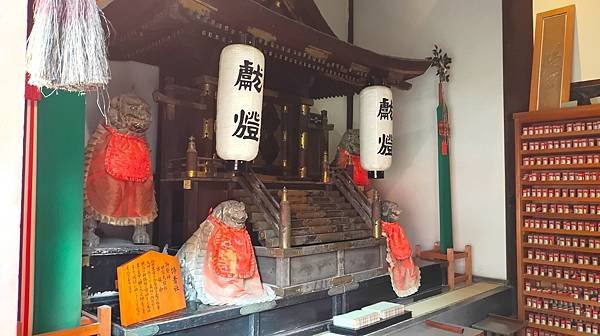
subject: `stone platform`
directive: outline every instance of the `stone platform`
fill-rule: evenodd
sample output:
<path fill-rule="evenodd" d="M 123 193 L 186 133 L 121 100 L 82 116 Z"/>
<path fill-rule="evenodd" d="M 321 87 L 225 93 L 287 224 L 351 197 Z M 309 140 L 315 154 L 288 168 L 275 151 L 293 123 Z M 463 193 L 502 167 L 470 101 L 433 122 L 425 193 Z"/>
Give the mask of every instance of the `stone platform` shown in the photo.
<path fill-rule="evenodd" d="M 441 293 L 443 276 L 441 264 L 417 260 L 415 262 L 421 267 L 422 277 L 420 290 L 410 298 L 398 299 L 392 289 L 388 275 L 381 275 L 370 279 L 357 282 L 351 286 L 340 286 L 308 293 L 281 298 L 273 302 L 242 307 L 236 306 L 216 307 L 189 303 L 185 310 L 130 326 L 126 328 L 119 325 L 118 297 L 104 297 L 93 299 L 84 308 L 89 311 L 95 311 L 95 307 L 101 304 L 110 304 L 113 308 L 113 335 L 118 336 L 175 335 L 209 335 L 213 336 L 252 335 L 313 335 L 320 332 L 326 331 L 332 317 L 382 300 L 408 302 L 417 301 Z"/>

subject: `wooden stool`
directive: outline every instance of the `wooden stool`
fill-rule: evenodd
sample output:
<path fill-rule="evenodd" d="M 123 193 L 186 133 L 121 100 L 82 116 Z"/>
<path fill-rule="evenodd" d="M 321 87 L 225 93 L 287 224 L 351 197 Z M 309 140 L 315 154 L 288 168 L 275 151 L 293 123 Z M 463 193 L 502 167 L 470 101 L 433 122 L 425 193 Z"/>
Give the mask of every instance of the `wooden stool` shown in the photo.
<path fill-rule="evenodd" d="M 81 322 L 79 327 L 40 334 L 36 334 L 35 336 L 89 336 L 95 335 L 102 336 L 111 336 L 111 306 L 100 306 L 97 310 L 97 317 L 87 313 L 88 312 L 82 312 Z"/>
<path fill-rule="evenodd" d="M 465 282 L 468 285 L 472 284 L 472 256 L 471 245 L 466 245 L 464 251 L 456 251 L 452 248 L 448 248 L 446 254 L 440 252 L 439 242 L 435 242 L 432 250 L 423 251 L 420 245 L 415 245 L 416 256 L 424 260 L 437 261 L 447 261 L 447 276 L 448 278 L 447 283 L 450 290 L 454 289 L 457 283 Z M 465 259 L 465 274 L 460 274 L 455 272 L 455 262 L 460 259 Z"/>
<path fill-rule="evenodd" d="M 522 335 L 524 330 L 527 326 L 527 321 L 523 321 L 509 317 L 504 316 L 490 313 L 487 318 L 472 325 L 473 328 L 479 329 L 484 331 L 486 336 L 515 336 Z"/>

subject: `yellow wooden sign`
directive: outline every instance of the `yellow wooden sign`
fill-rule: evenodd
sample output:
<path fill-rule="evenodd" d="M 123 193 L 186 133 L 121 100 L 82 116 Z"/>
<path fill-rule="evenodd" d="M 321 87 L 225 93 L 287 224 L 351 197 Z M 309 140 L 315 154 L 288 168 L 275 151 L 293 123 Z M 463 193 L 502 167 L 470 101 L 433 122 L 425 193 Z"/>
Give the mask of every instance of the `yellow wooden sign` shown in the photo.
<path fill-rule="evenodd" d="M 117 272 L 121 325 L 126 326 L 179 310 L 186 307 L 184 292 L 179 262 L 176 257 L 154 251 L 149 251 L 118 267 Z"/>

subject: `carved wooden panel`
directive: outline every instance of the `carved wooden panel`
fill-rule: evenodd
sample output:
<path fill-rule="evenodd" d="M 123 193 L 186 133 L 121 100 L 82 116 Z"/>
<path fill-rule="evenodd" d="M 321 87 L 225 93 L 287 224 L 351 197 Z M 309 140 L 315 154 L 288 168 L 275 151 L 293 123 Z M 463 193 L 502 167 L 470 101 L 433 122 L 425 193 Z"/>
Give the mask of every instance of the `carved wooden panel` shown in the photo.
<path fill-rule="evenodd" d="M 575 6 L 573 5 L 538 14 L 536 20 L 536 31 L 534 47 L 534 57 L 533 61 L 529 110 L 534 111 L 552 108 L 560 108 L 562 102 L 569 101 L 569 94 L 571 77 L 573 34 Z"/>

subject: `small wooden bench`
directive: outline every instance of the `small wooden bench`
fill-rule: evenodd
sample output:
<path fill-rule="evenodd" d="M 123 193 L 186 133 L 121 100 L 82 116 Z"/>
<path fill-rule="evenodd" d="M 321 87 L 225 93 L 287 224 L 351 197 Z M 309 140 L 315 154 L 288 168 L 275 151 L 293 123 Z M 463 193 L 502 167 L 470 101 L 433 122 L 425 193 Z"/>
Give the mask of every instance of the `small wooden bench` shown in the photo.
<path fill-rule="evenodd" d="M 447 284 L 449 289 L 453 290 L 457 283 L 465 282 L 468 285 L 472 284 L 472 254 L 471 245 L 466 245 L 464 251 L 456 251 L 452 248 L 448 248 L 445 254 L 440 251 L 439 242 L 435 242 L 432 250 L 423 251 L 420 245 L 415 245 L 416 256 L 424 260 L 437 261 L 447 261 Z M 455 262 L 460 259 L 465 259 L 465 274 L 460 274 L 455 272 Z"/>
<path fill-rule="evenodd" d="M 524 330 L 527 326 L 527 322 L 505 316 L 494 314 L 489 314 L 487 318 L 472 325 L 473 328 L 479 329 L 484 331 L 486 336 L 515 336 L 522 335 Z"/>
<path fill-rule="evenodd" d="M 35 334 L 35 336 L 107 336 L 111 336 L 111 306 L 99 306 L 97 312 L 97 316 L 95 316 L 86 312 L 82 312 L 81 322 L 79 327 L 50 332 L 39 334 Z"/>

